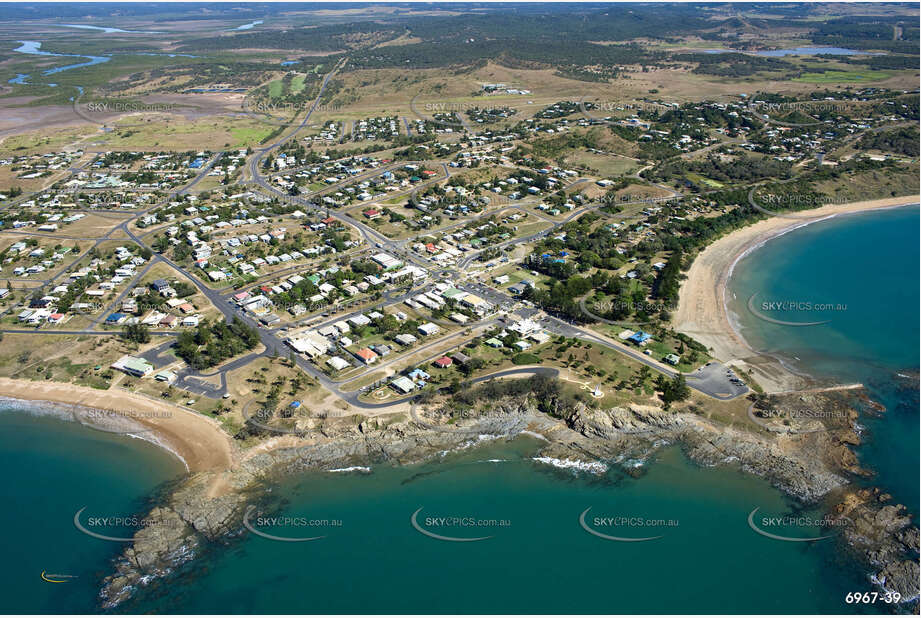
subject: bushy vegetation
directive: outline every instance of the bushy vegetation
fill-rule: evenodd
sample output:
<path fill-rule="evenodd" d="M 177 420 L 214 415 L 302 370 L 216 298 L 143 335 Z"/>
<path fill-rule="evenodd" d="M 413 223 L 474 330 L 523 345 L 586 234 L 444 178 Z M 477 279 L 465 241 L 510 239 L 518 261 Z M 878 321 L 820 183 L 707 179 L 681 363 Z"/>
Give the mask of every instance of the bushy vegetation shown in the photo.
<path fill-rule="evenodd" d="M 904 127 L 890 131 L 884 131 L 866 135 L 859 141 L 859 148 L 878 150 L 915 157 L 919 155 L 919 134 L 916 127 Z"/>
<path fill-rule="evenodd" d="M 686 399 L 690 396 L 691 392 L 683 375 L 679 373 L 670 380 L 661 374 L 656 379 L 656 388 L 661 394 L 665 409 L 668 409 L 672 403 L 682 401 Z"/>
<path fill-rule="evenodd" d="M 722 182 L 751 182 L 769 178 L 784 179 L 790 176 L 791 163 L 777 160 L 773 158 L 745 156 L 737 157 L 728 160 L 715 156 L 710 156 L 703 160 L 688 161 L 676 159 L 669 160 L 646 172 L 646 178 L 653 181 L 662 182 L 682 178 L 687 174 L 691 173 Z"/>
<path fill-rule="evenodd" d="M 488 401 L 493 402 L 508 397 L 529 397 L 541 412 L 560 418 L 567 416 L 574 408 L 580 398 L 564 390 L 562 381 L 539 374 L 527 379 L 509 380 L 490 380 L 479 385 L 462 384 L 452 397 L 452 404 L 469 406 Z"/>
<path fill-rule="evenodd" d="M 149 329 L 146 325 L 140 324 L 127 324 L 123 330 L 123 337 L 128 340 L 139 344 L 148 343 L 151 339 Z"/>
<path fill-rule="evenodd" d="M 693 54 L 676 54 L 673 59 L 681 62 L 694 63 L 698 65 L 691 71 L 695 73 L 735 78 L 750 76 L 760 72 L 781 71 L 794 69 L 794 65 L 776 58 L 737 53 L 697 53 Z"/>
<path fill-rule="evenodd" d="M 817 23 L 811 38 L 815 44 L 844 47 L 868 50 L 882 50 L 896 53 L 915 54 L 916 61 L 914 68 L 917 68 L 917 57 L 919 42 L 919 29 L 916 19 L 907 20 L 897 17 L 867 16 L 853 16 Z M 893 40 L 894 28 L 899 24 L 903 24 L 901 40 Z"/>
<path fill-rule="evenodd" d="M 179 333 L 175 347 L 176 355 L 183 359 L 191 368 L 199 370 L 214 366 L 227 359 L 252 349 L 260 342 L 256 330 L 236 319 L 229 323 L 218 320 L 201 322 L 197 328 Z"/>

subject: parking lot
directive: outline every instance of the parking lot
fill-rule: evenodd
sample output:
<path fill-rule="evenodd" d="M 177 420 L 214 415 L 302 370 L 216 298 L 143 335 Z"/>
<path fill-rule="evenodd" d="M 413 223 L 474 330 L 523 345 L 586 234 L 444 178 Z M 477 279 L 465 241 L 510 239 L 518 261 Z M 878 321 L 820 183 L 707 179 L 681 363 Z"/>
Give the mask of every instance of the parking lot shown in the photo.
<path fill-rule="evenodd" d="M 717 361 L 713 361 L 688 374 L 687 378 L 688 384 L 700 390 L 713 394 L 722 398 L 729 398 L 743 395 L 749 391 L 748 387 L 735 373 L 732 369 Z"/>

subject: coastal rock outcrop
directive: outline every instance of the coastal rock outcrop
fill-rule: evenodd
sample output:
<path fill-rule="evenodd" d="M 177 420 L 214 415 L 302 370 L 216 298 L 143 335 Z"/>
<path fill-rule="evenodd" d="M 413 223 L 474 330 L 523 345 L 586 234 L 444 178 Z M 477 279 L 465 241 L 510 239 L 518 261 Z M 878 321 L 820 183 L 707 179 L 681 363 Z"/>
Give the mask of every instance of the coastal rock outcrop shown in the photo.
<path fill-rule="evenodd" d="M 578 402 L 562 419 L 546 415 L 527 397 L 508 397 L 493 401 L 480 409 L 461 412 L 452 409 L 412 410 L 411 414 L 366 418 L 358 416 L 314 419 L 302 434 L 270 437 L 242 454 L 230 472 L 201 474 L 189 478 L 149 517 L 154 523 L 137 534 L 134 544 L 116 560 L 115 573 L 104 580 L 101 595 L 105 608 L 117 607 L 153 578 L 165 576 L 214 545 L 243 532 L 242 518 L 248 504 L 264 505 L 268 491 L 278 477 L 307 469 L 337 469 L 358 466 L 402 465 L 417 462 L 452 450 L 468 448 L 484 440 L 505 439 L 527 432 L 546 441 L 537 454 L 543 460 L 565 462 L 603 470 L 605 462 L 645 455 L 664 444 L 679 443 L 691 458 L 702 465 L 738 465 L 801 500 L 813 502 L 835 490 L 843 490 L 849 481 L 840 473 L 851 460 L 844 453 L 830 454 L 854 440 L 840 429 L 800 435 L 747 431 L 712 421 L 690 411 L 668 411 L 648 404 L 601 409 Z M 910 599 L 912 567 L 904 552 L 918 545 L 918 534 L 898 507 L 880 505 L 876 498 L 851 493 L 838 512 L 850 520 L 850 544 L 865 546 L 866 559 L 876 566 L 876 577 L 883 587 L 895 589 Z"/>
<path fill-rule="evenodd" d="M 784 436 L 762 436 L 716 424 L 690 413 L 672 412 L 649 406 L 632 405 L 628 407 L 599 410 L 580 405 L 567 417 L 567 424 L 575 431 L 587 437 L 607 440 L 629 436 L 666 439 L 680 442 L 690 457 L 698 463 L 709 466 L 737 462 L 744 470 L 767 479 L 785 492 L 805 501 L 813 501 L 846 484 L 846 479 L 815 458 L 803 439 Z"/>
<path fill-rule="evenodd" d="M 205 543 L 223 538 L 233 532 L 235 525 L 235 516 L 245 495 L 236 491 L 225 491 L 216 496 L 212 489 L 221 479 L 221 473 L 199 473 L 190 477 L 171 494 L 167 503 L 154 508 L 144 519 L 146 525 L 135 534 L 134 541 L 116 561 L 114 574 L 106 577 L 100 596 L 105 608 L 115 607 L 131 596 L 138 586 L 154 578 L 166 576 L 181 565 L 196 557 Z"/>
<path fill-rule="evenodd" d="M 881 504 L 880 500 L 884 495 L 877 489 L 861 489 L 849 493 L 834 507 L 833 512 L 846 518 L 848 524 L 843 532 L 848 543 L 860 553 L 865 561 L 874 571 L 871 579 L 885 590 L 900 593 L 902 601 L 917 601 L 919 597 L 919 566 L 918 562 L 919 530 L 912 522 L 904 505 Z"/>

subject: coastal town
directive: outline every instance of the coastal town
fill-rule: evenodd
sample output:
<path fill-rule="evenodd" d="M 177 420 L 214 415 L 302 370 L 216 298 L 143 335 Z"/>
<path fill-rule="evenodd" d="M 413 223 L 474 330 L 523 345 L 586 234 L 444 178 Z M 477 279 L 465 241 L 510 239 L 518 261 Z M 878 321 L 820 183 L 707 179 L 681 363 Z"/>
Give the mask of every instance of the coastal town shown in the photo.
<path fill-rule="evenodd" d="M 700 222 L 733 216 L 744 204 L 727 202 L 723 167 L 759 151 L 766 174 L 788 176 L 795 168 L 890 168 L 899 157 L 866 153 L 825 156 L 894 123 L 909 122 L 917 110 L 897 101 L 913 94 L 870 88 L 796 103 L 798 110 L 825 108 L 851 112 L 843 120 L 787 125 L 765 113 L 771 106 L 738 93 L 735 103 L 676 104 L 659 99 L 618 106 L 601 118 L 601 105 L 569 100 L 549 105 L 503 130 L 448 131 L 436 121 L 426 160 L 399 161 L 399 156 L 318 154 L 312 137 L 299 131 L 261 151 L 162 153 L 68 150 L 1 160 L 21 182 L 54 174 L 50 187 L 19 195 L 5 195 L 4 231 L 13 240 L 0 255 L 7 285 L 0 292 L 7 331 L 103 335 L 130 331 L 144 347 L 93 371 L 114 379 L 111 369 L 185 390 L 176 400 L 202 397 L 222 406 L 231 393 L 200 382 L 201 368 L 184 356 L 163 364 L 177 334 L 218 318 L 240 321 L 257 333 L 260 348 L 230 364 L 267 355 L 288 356 L 305 372 L 353 406 L 379 408 L 425 391 L 507 370 L 524 375 L 559 358 L 560 350 L 578 341 L 599 352 L 613 351 L 604 367 L 575 371 L 597 396 L 624 388 L 629 374 L 644 366 L 712 396 L 728 399 L 746 394 L 745 379 L 713 362 L 705 347 L 670 328 L 667 315 L 674 309 L 677 254 L 658 238 L 693 239 Z M 578 164 L 567 170 L 534 157 L 533 141 L 543 134 L 565 136 L 597 126 L 632 132 L 641 147 L 670 147 L 682 153 L 707 152 L 708 175 L 660 165 L 617 176 Z M 321 127 L 325 141 L 387 140 L 412 131 L 409 119 L 392 116 L 357 120 L 343 137 L 336 122 Z M 783 205 L 784 195 L 766 195 L 765 208 Z M 623 172 L 640 168 L 641 159 L 627 159 Z M 593 147 L 598 158 L 616 156 Z M 495 120 L 512 119 L 507 108 Z"/>
<path fill-rule="evenodd" d="M 91 431 L 140 437 L 179 460 L 187 474 L 166 488 L 154 522 L 133 532 L 95 584 L 100 608 L 148 612 L 132 600 L 200 557 L 213 539 L 278 536 L 252 524 L 251 515 L 271 512 L 275 479 L 305 472 L 358 477 L 382 470 L 438 465 L 483 447 L 502 451 L 468 463 L 523 461 L 622 492 L 672 445 L 682 452 L 669 469 L 735 467 L 782 494 L 766 511 L 779 514 L 789 504 L 849 519 L 842 537 L 877 590 L 917 604 L 917 535 L 910 499 L 874 479 L 865 444 L 891 401 L 877 395 L 879 374 L 805 372 L 811 353 L 783 338 L 794 332 L 813 345 L 859 312 L 836 298 L 779 298 L 760 256 L 768 243 L 809 225 L 858 213 L 902 213 L 919 202 L 919 100 L 916 7 L 849 8 L 845 15 L 807 7 L 670 7 L 668 21 L 650 7 L 631 4 L 628 12 L 581 7 L 571 16 L 548 8 L 390 7 L 296 11 L 280 2 L 286 22 L 241 8 L 251 21 L 179 7 L 177 21 L 140 12 L 115 28 L 24 17 L 28 29 L 0 18 L 2 85 L 0 95 L 0 397 L 48 404 Z M 747 533 L 776 541 L 828 539 L 825 527 L 806 539 L 759 530 L 749 508 Z M 608 541 L 653 541 L 598 533 L 583 512 L 572 519 L 584 533 Z M 849 236 L 850 252 L 870 260 L 871 230 Z M 482 540 L 439 536 L 418 522 L 415 511 L 410 527 L 433 540 Z M 889 282 L 907 266 L 898 261 L 876 271 Z M 810 257 L 843 277 L 830 253 Z M 806 603 L 804 613 L 839 607 Z M 916 379 L 915 367 L 899 368 L 899 376 Z"/>

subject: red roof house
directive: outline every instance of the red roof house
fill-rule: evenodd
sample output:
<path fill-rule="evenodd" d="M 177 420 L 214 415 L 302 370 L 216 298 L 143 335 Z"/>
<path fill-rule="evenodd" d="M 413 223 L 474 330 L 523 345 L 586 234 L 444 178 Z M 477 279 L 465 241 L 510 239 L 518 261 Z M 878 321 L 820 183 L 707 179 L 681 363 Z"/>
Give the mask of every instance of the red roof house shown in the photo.
<path fill-rule="evenodd" d="M 372 363 L 376 360 L 377 356 L 375 352 L 368 348 L 364 348 L 357 351 L 356 355 L 364 364 L 368 365 Z"/>

